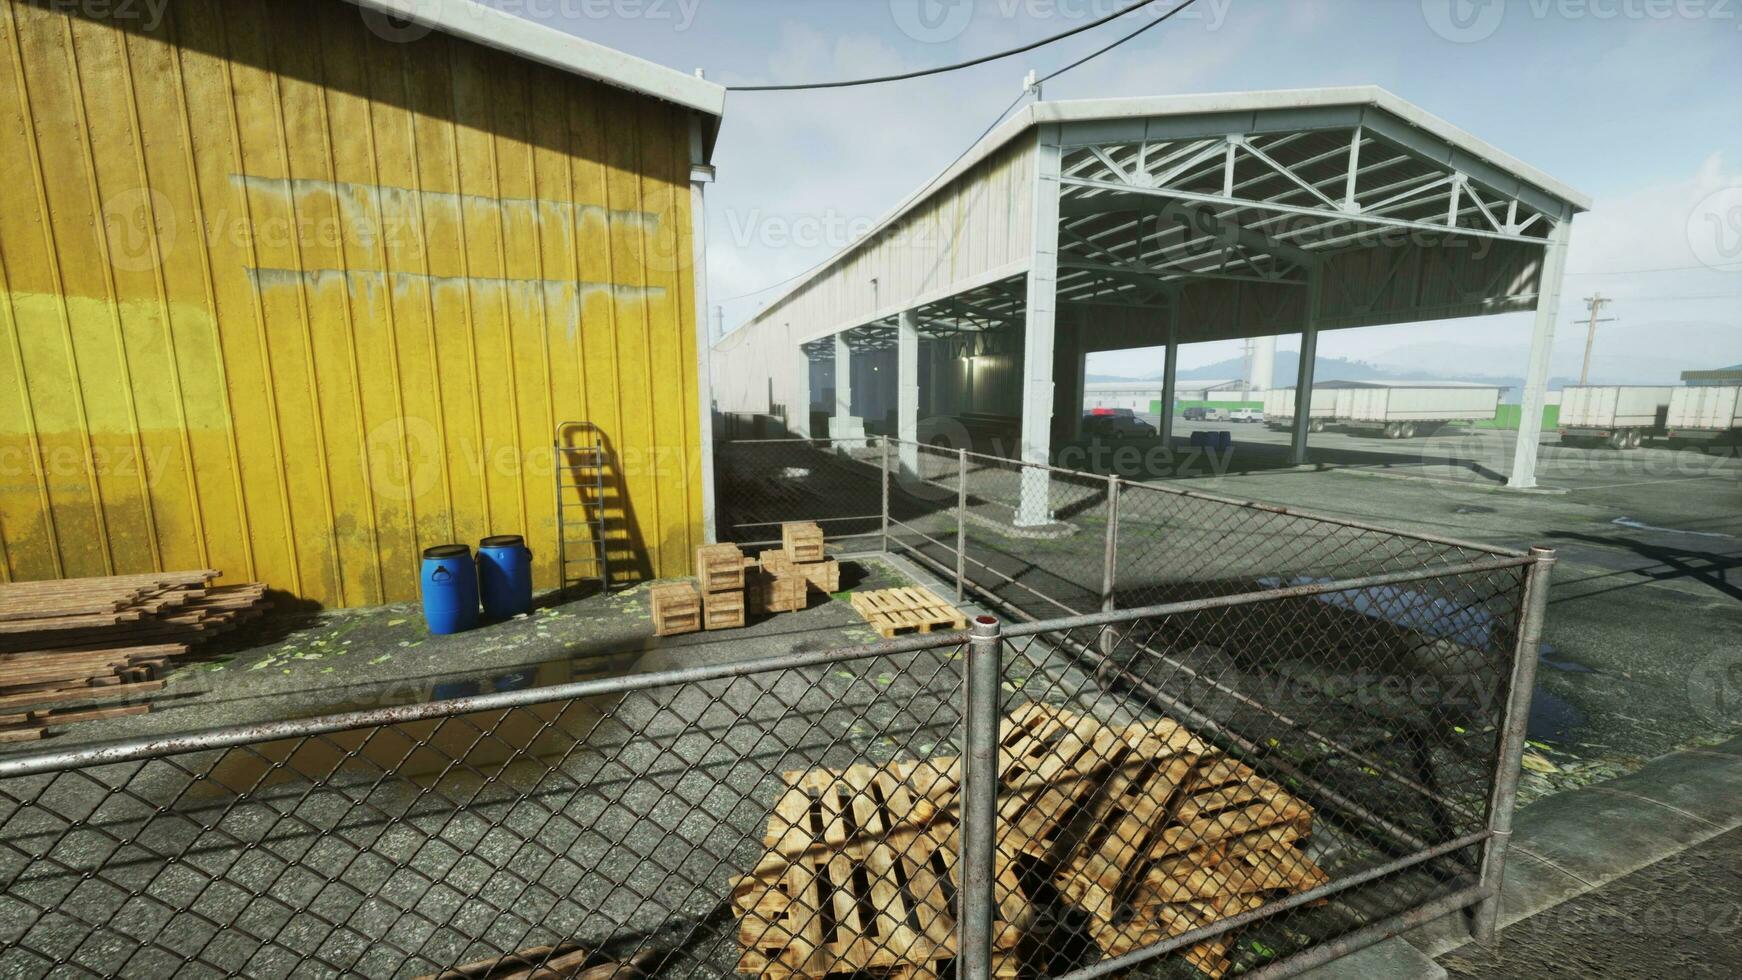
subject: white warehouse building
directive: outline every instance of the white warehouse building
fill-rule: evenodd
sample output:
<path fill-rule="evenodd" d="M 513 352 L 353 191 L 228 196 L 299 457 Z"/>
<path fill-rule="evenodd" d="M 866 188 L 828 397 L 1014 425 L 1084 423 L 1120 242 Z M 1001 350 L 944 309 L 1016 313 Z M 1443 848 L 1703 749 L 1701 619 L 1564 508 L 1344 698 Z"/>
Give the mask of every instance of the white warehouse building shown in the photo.
<path fill-rule="evenodd" d="M 1275 381 L 1310 392 L 1317 337 L 1322 331 L 1536 310 L 1522 401 L 1524 422 L 1509 478 L 1512 486 L 1533 487 L 1538 433 L 1567 243 L 1574 215 L 1590 208 L 1588 197 L 1466 132 L 1379 88 L 1347 88 L 1030 103 L 852 244 L 800 279 L 714 347 L 714 390 L 719 411 L 782 414 L 792 432 L 810 434 L 812 413 L 853 416 L 861 382 L 877 384 L 902 440 L 915 441 L 924 415 L 1009 414 L 1019 428 L 1022 458 L 1040 463 L 1075 429 L 1084 401 L 1084 364 L 1089 352 L 1166 346 L 1162 402 L 1176 400 L 1178 349 L 1184 343 L 1300 334 L 1299 376 Z M 1044 470 L 1026 474 L 1019 520 L 1045 521 L 1050 498 Z M 826 402 L 814 388 L 812 362 L 852 363 Z M 1294 459 L 1308 460 L 1306 412 L 1292 433 Z M 860 372 L 858 360 L 877 358 L 878 371 Z"/>

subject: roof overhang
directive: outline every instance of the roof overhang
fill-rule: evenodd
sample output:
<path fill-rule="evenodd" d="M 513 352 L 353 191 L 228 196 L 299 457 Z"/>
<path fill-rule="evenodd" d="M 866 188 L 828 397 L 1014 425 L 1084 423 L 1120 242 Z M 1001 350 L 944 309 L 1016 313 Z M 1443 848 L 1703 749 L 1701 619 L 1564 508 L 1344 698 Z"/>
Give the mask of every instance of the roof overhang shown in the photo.
<path fill-rule="evenodd" d="M 487 46 L 570 73 L 695 110 L 707 119 L 705 143 L 710 154 L 725 102 L 725 87 L 581 38 L 473 0 L 349 0 L 366 11 L 412 23 Z"/>
<path fill-rule="evenodd" d="M 1059 309 L 1097 310 L 1096 332 L 1124 336 L 1156 327 L 1155 309 L 1184 308 L 1183 342 L 1298 331 L 1306 313 L 1307 268 L 1315 269 L 1328 298 L 1315 313 L 1324 329 L 1484 314 L 1531 308 L 1548 229 L 1589 208 L 1590 197 L 1380 88 L 1360 87 L 1034 103 L 1000 125 L 936 179 L 901 203 L 856 242 L 784 291 L 749 322 L 769 322 L 792 299 L 959 179 L 974 180 L 974 168 L 1012 141 L 1043 139 L 1060 147 Z M 1022 320 L 1024 268 L 999 270 L 998 280 L 882 298 L 883 306 L 920 310 L 922 329 L 993 329 Z M 803 338 L 889 316 L 882 308 L 839 323 L 795 325 Z M 972 250 L 971 228 L 947 247 Z M 1125 308 L 1135 316 L 1101 316 Z"/>

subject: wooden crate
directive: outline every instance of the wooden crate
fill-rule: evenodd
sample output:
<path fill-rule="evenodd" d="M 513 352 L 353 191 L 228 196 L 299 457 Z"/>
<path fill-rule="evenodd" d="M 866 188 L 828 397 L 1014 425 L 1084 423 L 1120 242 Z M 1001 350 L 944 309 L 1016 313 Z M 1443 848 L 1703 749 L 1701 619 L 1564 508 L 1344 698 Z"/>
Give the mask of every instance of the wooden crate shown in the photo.
<path fill-rule="evenodd" d="M 961 612 L 931 591 L 922 587 L 904 587 L 884 590 L 853 593 L 850 598 L 851 605 L 882 637 L 889 638 L 909 630 L 927 633 L 939 628 L 957 630 L 966 629 L 966 619 Z"/>
<path fill-rule="evenodd" d="M 806 579 L 790 570 L 771 571 L 762 568 L 747 571 L 746 595 L 750 612 L 758 614 L 798 611 L 806 607 L 808 596 Z"/>
<path fill-rule="evenodd" d="M 743 589 L 745 585 L 745 561 L 741 550 L 735 545 L 727 543 L 699 546 L 696 552 L 696 574 L 703 593 L 711 593 Z"/>
<path fill-rule="evenodd" d="M 782 525 L 782 540 L 783 550 L 794 563 L 802 563 L 822 561 L 825 556 L 824 535 L 818 524 L 811 522 L 790 522 Z"/>
<path fill-rule="evenodd" d="M 707 630 L 713 630 L 742 627 L 746 622 L 746 603 L 744 590 L 741 588 L 734 591 L 706 592 L 701 598 L 703 610 L 703 627 Z M 739 570 L 742 575 L 741 564 Z"/>
<path fill-rule="evenodd" d="M 759 552 L 759 562 L 762 568 L 769 570 L 777 570 L 792 567 L 794 563 L 783 547 L 782 549 L 763 550 Z"/>
<path fill-rule="evenodd" d="M 699 631 L 702 627 L 702 600 L 694 585 L 686 582 L 652 586 L 650 593 L 652 616 L 656 636 L 670 636 Z"/>
<path fill-rule="evenodd" d="M 818 562 L 792 565 L 793 570 L 802 575 L 811 587 L 825 595 L 830 595 L 840 590 L 840 566 L 837 560 L 830 559 Z"/>

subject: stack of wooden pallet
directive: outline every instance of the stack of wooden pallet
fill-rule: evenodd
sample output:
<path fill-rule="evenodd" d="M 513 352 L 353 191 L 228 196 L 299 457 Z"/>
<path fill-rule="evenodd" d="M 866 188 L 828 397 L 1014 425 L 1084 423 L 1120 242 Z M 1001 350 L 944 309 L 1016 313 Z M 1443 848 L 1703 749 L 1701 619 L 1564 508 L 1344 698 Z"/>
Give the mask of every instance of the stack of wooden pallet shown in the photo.
<path fill-rule="evenodd" d="M 768 850 L 754 869 L 736 883 L 731 897 L 739 918 L 740 972 L 772 978 L 876 977 L 915 980 L 938 977 L 956 955 L 958 891 L 957 778 L 953 758 L 933 761 L 853 766 L 841 771 L 818 769 L 784 774 L 787 787 L 769 819 L 763 841 Z M 1009 862 L 1000 862 L 995 886 L 994 975 L 1018 976 L 1017 947 L 1031 916 Z"/>
<path fill-rule="evenodd" d="M 40 739 L 46 726 L 147 711 L 150 704 L 88 705 L 161 690 L 167 669 L 193 646 L 261 613 L 265 589 L 257 583 L 214 588 L 209 584 L 220 572 L 201 570 L 7 584 L 0 586 L 0 742 Z"/>
<path fill-rule="evenodd" d="M 995 961 L 1001 976 L 1021 972 L 1020 950 L 1046 948 L 1044 937 L 1022 944 L 1041 891 L 1025 896 L 1010 876 L 1020 860 L 1047 873 L 1046 896 L 1079 913 L 1104 957 L 1114 957 L 1323 884 L 1328 878 L 1301 849 L 1311 830 L 1312 809 L 1276 785 L 1214 749 L 1169 719 L 1117 727 L 1058 708 L 1032 702 L 1005 718 L 1000 753 L 998 922 Z M 765 856 L 733 891 L 740 922 L 741 971 L 766 977 L 932 976 L 954 955 L 955 825 L 959 816 L 957 759 L 786 774 L 787 787 L 768 823 Z M 1207 977 L 1226 974 L 1231 937 L 1196 944 L 1184 958 Z"/>

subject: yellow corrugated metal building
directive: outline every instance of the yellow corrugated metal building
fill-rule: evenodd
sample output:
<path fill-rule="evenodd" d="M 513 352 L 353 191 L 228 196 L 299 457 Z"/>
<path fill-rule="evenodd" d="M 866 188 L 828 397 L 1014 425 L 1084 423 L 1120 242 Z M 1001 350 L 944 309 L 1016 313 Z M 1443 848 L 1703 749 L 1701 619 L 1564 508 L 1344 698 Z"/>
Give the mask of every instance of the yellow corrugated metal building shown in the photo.
<path fill-rule="evenodd" d="M 612 554 L 620 579 L 684 574 L 706 527 L 706 344 L 697 344 L 702 278 L 698 204 L 723 97 L 719 87 L 472 3 L 210 0 L 110 5 L 104 18 L 76 14 L 79 5 L 0 0 L 0 531 L 0 582 L 208 566 L 332 606 L 415 598 L 421 547 L 500 533 L 526 533 L 541 587 L 556 583 L 551 434 L 564 419 L 594 420 L 610 439 L 621 473 Z"/>

